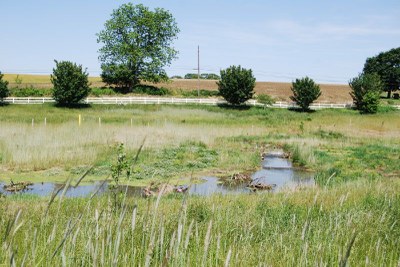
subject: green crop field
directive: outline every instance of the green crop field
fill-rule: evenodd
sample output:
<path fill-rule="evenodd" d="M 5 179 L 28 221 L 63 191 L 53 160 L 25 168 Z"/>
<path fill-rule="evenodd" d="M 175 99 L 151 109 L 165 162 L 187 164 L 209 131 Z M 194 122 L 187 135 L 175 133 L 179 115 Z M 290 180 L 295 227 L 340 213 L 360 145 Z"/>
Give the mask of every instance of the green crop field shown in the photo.
<path fill-rule="evenodd" d="M 251 173 L 259 168 L 262 153 L 278 148 L 286 151 L 297 168 L 315 172 L 315 186 L 294 188 L 276 193 L 202 196 L 171 195 L 147 198 L 133 197 L 110 193 L 92 198 L 39 197 L 26 194 L 0 197 L 0 235 L 2 246 L 0 253 L 0 265 L 53 266 L 65 265 L 124 266 L 128 265 L 215 266 L 306 266 L 313 265 L 333 266 L 397 266 L 400 261 L 400 179 L 400 112 L 384 107 L 375 115 L 362 115 L 352 110 L 321 110 L 309 113 L 302 113 L 288 110 L 253 107 L 242 109 L 215 106 L 121 105 L 95 105 L 78 109 L 58 108 L 51 105 L 0 105 L 0 181 L 64 182 L 71 177 L 73 184 L 93 165 L 82 183 L 101 180 L 111 176 L 118 157 L 117 148 L 122 142 L 127 159 L 133 164 L 130 178 L 120 177 L 119 184 L 146 185 L 155 182 L 186 184 L 189 180 L 207 176 L 229 176 L 235 173 Z M 138 159 L 133 161 L 142 146 Z"/>

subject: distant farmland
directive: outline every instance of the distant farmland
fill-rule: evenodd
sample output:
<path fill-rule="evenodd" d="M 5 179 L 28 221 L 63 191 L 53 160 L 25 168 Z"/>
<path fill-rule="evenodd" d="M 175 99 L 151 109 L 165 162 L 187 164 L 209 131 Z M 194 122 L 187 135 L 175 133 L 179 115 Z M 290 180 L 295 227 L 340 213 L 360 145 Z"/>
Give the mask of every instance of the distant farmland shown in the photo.
<path fill-rule="evenodd" d="M 349 85 L 331 84 L 321 84 L 322 95 L 318 100 L 318 102 L 325 102 L 338 103 L 353 102 L 349 94 L 350 90 Z M 279 101 L 290 101 L 291 89 L 290 91 L 291 83 L 275 82 L 257 82 L 255 90 L 257 94 L 267 94 Z M 194 90 L 199 89 L 210 90 L 217 90 L 216 81 L 210 80 L 201 80 L 199 85 L 198 80 L 192 80 L 181 79 L 169 81 L 171 82 L 157 84 L 156 87 L 164 87 L 169 89 Z M 17 74 L 5 74 L 4 78 L 10 83 L 10 87 L 17 87 L 15 86 L 25 87 L 32 86 L 36 88 L 48 88 L 52 87 L 49 75 L 19 75 L 19 78 L 22 80 L 20 84 L 15 83 Z M 89 77 L 92 87 L 102 87 L 106 85 L 101 82 L 100 77 Z"/>

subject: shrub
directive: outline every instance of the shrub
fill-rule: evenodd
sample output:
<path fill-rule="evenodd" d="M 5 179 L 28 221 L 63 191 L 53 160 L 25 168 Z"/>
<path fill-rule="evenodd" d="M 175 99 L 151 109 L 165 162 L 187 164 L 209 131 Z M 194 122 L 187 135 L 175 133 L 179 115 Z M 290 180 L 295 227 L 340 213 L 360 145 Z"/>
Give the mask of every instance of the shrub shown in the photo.
<path fill-rule="evenodd" d="M 57 104 L 64 106 L 70 106 L 79 103 L 83 99 L 90 93 L 90 89 L 88 79 L 88 74 L 82 70 L 82 66 L 68 61 L 60 61 L 62 62 L 55 61 L 56 65 L 56 69 L 53 69 L 53 73 L 51 76 L 51 81 L 54 87 L 53 92 L 53 97 Z"/>
<path fill-rule="evenodd" d="M 380 98 L 380 93 L 372 91 L 368 91 L 364 96 L 363 99 L 363 103 L 361 111 L 361 113 L 367 113 L 372 114 L 377 112 L 378 110 Z"/>
<path fill-rule="evenodd" d="M 264 110 L 265 108 L 265 107 L 269 105 L 270 106 L 272 106 L 275 102 L 275 100 L 270 96 L 266 94 L 261 94 L 257 96 L 257 101 L 264 106 Z"/>
<path fill-rule="evenodd" d="M 378 75 L 374 73 L 375 74 L 360 74 L 356 77 L 349 81 L 349 85 L 351 89 L 350 95 L 353 99 L 354 107 L 362 113 L 376 113 L 378 109 L 379 104 L 380 94 L 383 89 L 383 85 Z"/>
<path fill-rule="evenodd" d="M 248 70 L 243 68 L 239 65 L 240 66 L 231 66 L 225 70 L 221 70 L 220 74 L 221 78 L 217 83 L 220 95 L 229 103 L 234 105 L 238 105 L 242 104 L 253 97 L 255 84 L 256 79 L 254 77 L 251 69 Z"/>
<path fill-rule="evenodd" d="M 292 83 L 292 87 L 291 89 L 294 95 L 289 98 L 293 101 L 304 111 L 310 110 L 309 109 L 309 105 L 318 98 L 321 94 L 320 88 L 313 80 L 308 77 L 307 77 L 300 79 L 296 79 L 296 81 Z"/>
<path fill-rule="evenodd" d="M 192 90 L 188 91 L 184 90 L 180 90 L 180 94 L 185 97 L 214 97 L 219 95 L 219 92 L 214 90 L 209 90 L 202 89 L 198 90 Z"/>
<path fill-rule="evenodd" d="M 110 88 L 92 88 L 91 91 L 91 95 L 95 96 L 97 97 L 107 95 L 105 96 L 115 95 L 116 93 L 115 91 Z"/>
<path fill-rule="evenodd" d="M 4 76 L 0 71 L 0 102 L 3 102 L 3 99 L 7 97 L 9 94 L 8 85 L 8 81 L 3 80 L 3 76 Z"/>
<path fill-rule="evenodd" d="M 150 95 L 155 95 L 159 96 L 170 95 L 171 93 L 168 89 L 163 87 L 159 88 L 154 86 L 148 85 L 144 85 L 140 84 L 133 87 L 132 93 Z"/>
<path fill-rule="evenodd" d="M 51 95 L 50 89 L 42 89 L 34 88 L 33 85 L 28 86 L 30 87 L 20 88 L 12 88 L 10 91 L 10 95 L 12 95 L 16 97 L 41 97 L 49 95 Z"/>

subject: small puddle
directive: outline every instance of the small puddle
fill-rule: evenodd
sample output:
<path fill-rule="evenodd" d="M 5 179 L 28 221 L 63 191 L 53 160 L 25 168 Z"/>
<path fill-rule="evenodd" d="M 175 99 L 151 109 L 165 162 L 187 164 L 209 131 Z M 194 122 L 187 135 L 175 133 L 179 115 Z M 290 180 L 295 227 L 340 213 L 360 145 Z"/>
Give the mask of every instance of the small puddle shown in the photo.
<path fill-rule="evenodd" d="M 271 191 L 276 192 L 285 189 L 294 189 L 300 186 L 311 186 L 315 185 L 314 177 L 313 173 L 301 171 L 294 168 L 289 160 L 285 158 L 283 152 L 279 151 L 275 151 L 266 155 L 262 162 L 262 169 L 257 171 L 251 175 L 252 183 L 260 183 L 273 186 Z M 202 177 L 203 183 L 191 185 L 188 191 L 189 195 L 196 195 L 207 196 L 213 194 L 235 194 L 252 193 L 251 189 L 247 187 L 248 183 L 229 185 L 224 184 L 216 177 Z M 37 183 L 30 186 L 25 190 L 15 193 L 7 192 L 4 188 L 5 183 L 0 183 L 0 193 L 5 195 L 18 194 L 23 193 L 42 196 L 50 196 L 64 186 L 63 184 L 51 183 Z M 96 192 L 100 196 L 108 191 L 108 183 L 100 182 L 96 182 L 89 185 L 80 185 L 76 187 L 69 187 L 65 195 L 67 197 L 83 197 L 90 196 Z M 120 186 L 120 191 L 125 192 L 127 189 L 127 195 L 132 196 L 141 196 L 144 187 L 124 186 Z M 61 194 L 63 190 L 58 193 Z"/>

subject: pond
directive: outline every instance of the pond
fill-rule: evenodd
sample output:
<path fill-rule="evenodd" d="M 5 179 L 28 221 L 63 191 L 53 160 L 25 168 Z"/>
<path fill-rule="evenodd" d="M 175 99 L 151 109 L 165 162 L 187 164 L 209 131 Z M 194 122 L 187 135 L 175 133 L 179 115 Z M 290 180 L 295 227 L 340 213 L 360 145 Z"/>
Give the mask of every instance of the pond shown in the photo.
<path fill-rule="evenodd" d="M 300 186 L 312 186 L 315 184 L 314 179 L 314 173 L 306 172 L 294 168 L 289 160 L 283 157 L 282 151 L 275 151 L 266 155 L 262 161 L 261 169 L 251 175 L 251 183 L 259 183 L 273 185 L 271 191 L 275 192 L 287 189 L 293 189 Z M 236 194 L 251 193 L 254 191 L 246 186 L 250 183 L 242 183 L 231 185 L 224 184 L 216 177 L 202 177 L 203 183 L 194 184 L 190 186 L 187 192 L 191 195 L 198 195 L 205 196 L 213 194 Z M 49 196 L 56 192 L 62 193 L 63 184 L 55 183 L 38 183 L 28 186 L 27 189 L 16 193 L 7 192 L 4 187 L 5 183 L 0 183 L 0 193 L 5 195 L 16 194 L 29 194 L 43 196 Z M 107 182 L 97 182 L 87 185 L 80 185 L 76 187 L 69 187 L 65 195 L 67 197 L 83 197 L 90 196 L 95 193 L 99 195 L 107 193 L 109 189 Z M 127 190 L 127 195 L 132 196 L 141 196 L 144 187 L 125 186 L 121 186 L 120 190 L 124 192 Z"/>

